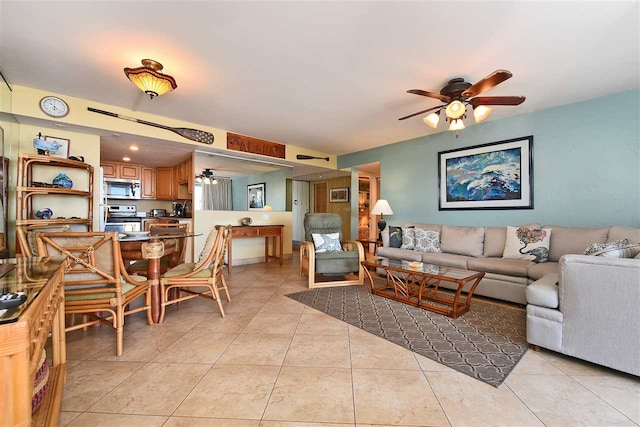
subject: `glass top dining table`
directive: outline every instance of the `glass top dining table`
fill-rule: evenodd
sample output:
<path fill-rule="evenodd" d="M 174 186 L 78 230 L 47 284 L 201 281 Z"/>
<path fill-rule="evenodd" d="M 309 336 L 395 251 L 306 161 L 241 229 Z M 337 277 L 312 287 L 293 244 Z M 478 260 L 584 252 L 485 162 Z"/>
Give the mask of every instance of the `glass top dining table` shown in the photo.
<path fill-rule="evenodd" d="M 169 266 L 172 267 L 179 264 L 179 255 L 177 241 L 178 239 L 191 238 L 202 235 L 199 233 L 175 234 L 163 234 L 153 235 L 140 233 L 140 235 L 131 235 L 119 238 L 123 262 L 126 264 L 131 261 L 144 260 L 148 260 L 147 279 L 150 286 L 151 294 L 151 304 L 152 318 L 155 323 L 159 323 L 161 302 L 160 281 L 160 259 L 164 256 L 169 256 Z"/>

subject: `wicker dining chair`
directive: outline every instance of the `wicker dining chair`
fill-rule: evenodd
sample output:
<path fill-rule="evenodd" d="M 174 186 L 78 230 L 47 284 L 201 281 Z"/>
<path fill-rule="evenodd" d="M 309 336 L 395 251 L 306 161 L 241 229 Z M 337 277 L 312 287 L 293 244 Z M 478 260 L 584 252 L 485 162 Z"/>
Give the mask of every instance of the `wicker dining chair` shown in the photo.
<path fill-rule="evenodd" d="M 65 293 L 65 314 L 83 314 L 83 323 L 66 327 L 65 331 L 72 331 L 100 323 L 104 323 L 116 329 L 116 355 L 120 356 L 123 351 L 123 331 L 126 315 L 146 311 L 149 324 L 153 323 L 151 315 L 151 296 L 146 277 L 129 275 L 123 265 L 117 232 L 37 232 L 36 237 L 39 256 L 52 256 L 61 254 L 67 256 L 64 279 Z M 141 307 L 127 310 L 130 304 L 139 297 L 144 297 L 144 302 Z"/>
<path fill-rule="evenodd" d="M 189 224 L 185 223 L 181 224 L 177 223 L 162 223 L 160 224 L 150 224 L 149 231 L 151 236 L 164 236 L 169 235 L 174 236 L 186 236 L 189 232 Z M 185 259 L 186 245 L 187 242 L 185 238 L 178 238 L 176 241 L 176 247 L 177 257 L 173 254 L 162 257 L 160 261 L 160 274 L 164 273 L 174 266 L 178 264 L 184 263 Z M 126 267 L 127 271 L 132 274 L 145 274 L 148 270 L 148 260 L 137 260 Z M 178 261 L 172 266 L 170 261 L 177 258 Z"/>
<path fill-rule="evenodd" d="M 35 234 L 37 232 L 61 232 L 70 231 L 71 229 L 70 224 L 39 224 L 35 225 L 28 225 L 16 226 L 17 243 L 21 256 L 29 258 L 37 256 L 37 246 Z"/>
<path fill-rule="evenodd" d="M 160 282 L 162 303 L 161 304 L 160 323 L 163 321 L 167 305 L 198 297 L 212 299 L 216 301 L 222 317 L 226 317 L 221 302 L 220 290 L 224 290 L 227 300 L 231 300 L 223 273 L 224 261 L 231 226 L 216 226 L 210 233 L 197 263 L 184 263 L 174 267 L 161 276 Z M 178 295 L 174 298 L 170 298 L 170 290 L 174 288 L 178 288 Z M 190 288 L 200 288 L 199 292 Z M 183 296 L 183 293 L 189 294 Z"/>

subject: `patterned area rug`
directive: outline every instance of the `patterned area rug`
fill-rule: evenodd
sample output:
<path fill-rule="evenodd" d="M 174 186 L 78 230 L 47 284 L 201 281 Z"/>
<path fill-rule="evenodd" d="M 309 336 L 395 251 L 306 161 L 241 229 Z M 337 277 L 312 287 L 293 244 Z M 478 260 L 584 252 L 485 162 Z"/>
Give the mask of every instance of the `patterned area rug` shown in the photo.
<path fill-rule="evenodd" d="M 370 294 L 366 285 L 315 289 L 287 295 L 297 301 L 401 346 L 477 379 L 497 387 L 503 382 L 527 350 L 525 327 L 526 313 L 522 310 L 476 300 L 472 301 L 470 311 L 454 319 L 382 297 Z"/>

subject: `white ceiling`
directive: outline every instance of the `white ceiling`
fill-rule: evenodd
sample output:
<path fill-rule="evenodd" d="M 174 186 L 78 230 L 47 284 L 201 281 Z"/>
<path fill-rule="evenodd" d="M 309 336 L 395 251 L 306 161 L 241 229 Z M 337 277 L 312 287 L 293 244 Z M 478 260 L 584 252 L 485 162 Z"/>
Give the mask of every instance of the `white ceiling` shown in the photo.
<path fill-rule="evenodd" d="M 638 1 L 566 2 L 477 1 L 279 2 L 163 2 L 131 1 L 42 2 L 1 0 L 0 5 L 0 67 L 9 82 L 192 122 L 282 143 L 291 144 L 333 154 L 343 154 L 433 133 L 418 117 L 399 122 L 397 118 L 437 105 L 439 101 L 405 93 L 409 89 L 417 88 L 437 92 L 452 77 L 462 77 L 473 83 L 497 69 L 509 69 L 515 77 L 488 91 L 485 95 L 524 95 L 528 99 L 519 107 L 496 107 L 489 121 L 639 87 L 640 38 Z M 136 67 L 143 58 L 157 59 L 178 82 L 177 90 L 153 100 L 145 99 L 123 74 L 122 67 Z"/>

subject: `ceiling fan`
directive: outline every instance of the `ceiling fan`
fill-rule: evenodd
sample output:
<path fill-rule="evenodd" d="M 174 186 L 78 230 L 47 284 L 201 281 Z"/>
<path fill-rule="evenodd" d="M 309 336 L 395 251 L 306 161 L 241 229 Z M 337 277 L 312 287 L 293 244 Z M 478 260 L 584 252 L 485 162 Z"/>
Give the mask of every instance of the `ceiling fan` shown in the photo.
<path fill-rule="evenodd" d="M 433 128 L 437 127 L 441 111 L 445 109 L 445 114 L 450 124 L 449 130 L 460 130 L 465 128 L 463 121 L 466 116 L 466 107 L 471 105 L 476 123 L 480 122 L 488 117 L 492 110 L 489 106 L 517 106 L 525 101 L 525 96 L 477 96 L 512 77 L 512 72 L 498 69 L 473 85 L 462 78 L 451 79 L 446 86 L 441 89 L 439 94 L 418 89 L 411 89 L 406 92 L 437 99 L 445 103 L 398 119 L 403 120 L 432 111 L 428 116 L 424 117 L 423 122 Z"/>

